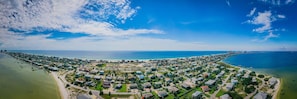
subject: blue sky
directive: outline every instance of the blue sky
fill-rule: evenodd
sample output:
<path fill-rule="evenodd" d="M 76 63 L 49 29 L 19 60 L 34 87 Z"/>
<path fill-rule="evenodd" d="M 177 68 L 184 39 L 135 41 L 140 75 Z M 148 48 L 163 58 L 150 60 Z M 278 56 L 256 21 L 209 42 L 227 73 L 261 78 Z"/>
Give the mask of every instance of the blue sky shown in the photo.
<path fill-rule="evenodd" d="M 297 31 L 296 27 L 297 19 L 296 15 L 297 7 L 295 0 L 198 0 L 131 0 L 116 0 L 112 1 L 100 0 L 75 0 L 71 3 L 66 0 L 29 0 L 25 1 L 15 0 L 9 0 L 5 1 L 0 1 L 0 19 L 1 24 L 0 29 L 0 49 L 41 50 L 262 50 L 297 50 Z"/>

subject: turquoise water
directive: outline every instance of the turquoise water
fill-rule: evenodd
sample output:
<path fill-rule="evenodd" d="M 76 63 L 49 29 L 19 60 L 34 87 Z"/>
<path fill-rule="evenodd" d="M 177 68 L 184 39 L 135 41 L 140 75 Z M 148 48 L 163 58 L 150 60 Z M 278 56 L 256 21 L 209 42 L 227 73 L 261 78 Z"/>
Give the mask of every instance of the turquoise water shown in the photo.
<path fill-rule="evenodd" d="M 240 66 L 248 68 L 250 68 L 255 71 L 264 73 L 276 76 L 281 78 L 283 83 L 282 84 L 282 88 L 279 95 L 281 99 L 296 99 L 297 95 L 297 52 L 254 52 L 252 53 L 242 54 L 230 57 L 225 60 L 224 61 L 233 65 Z"/>
<path fill-rule="evenodd" d="M 42 70 L 38 70 L 32 71 L 32 65 L 19 61 L 7 55 L 0 53 L 0 99 L 60 99 L 60 96 L 58 88 L 55 81 L 54 80 L 49 74 Z"/>
<path fill-rule="evenodd" d="M 122 60 L 120 59 L 130 60 L 141 59 L 139 60 L 153 59 L 172 58 L 186 57 L 197 56 L 207 55 L 223 53 L 227 52 L 225 51 L 68 51 L 50 50 L 51 51 L 43 50 L 15 50 L 12 52 L 21 52 L 33 54 L 46 55 L 51 56 L 64 57 L 73 58 L 92 59 L 103 59 Z"/>

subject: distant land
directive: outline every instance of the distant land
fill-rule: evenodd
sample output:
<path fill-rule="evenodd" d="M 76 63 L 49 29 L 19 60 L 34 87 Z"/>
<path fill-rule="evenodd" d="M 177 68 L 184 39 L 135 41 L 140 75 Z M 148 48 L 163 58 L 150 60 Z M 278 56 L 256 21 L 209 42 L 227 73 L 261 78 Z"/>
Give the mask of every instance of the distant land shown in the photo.
<path fill-rule="evenodd" d="M 257 73 L 248 69 L 242 68 L 224 63 L 223 60 L 231 56 L 245 54 L 241 52 L 225 52 L 197 51 L 178 51 L 144 52 L 128 52 L 131 56 L 136 55 L 134 57 L 142 53 L 153 53 L 157 55 L 161 53 L 165 54 L 169 57 L 165 59 L 160 58 L 148 60 L 120 60 L 116 61 L 104 60 L 91 60 L 75 58 L 61 58 L 51 55 L 37 55 L 41 52 L 44 53 L 47 51 L 38 51 L 33 54 L 28 54 L 19 52 L 9 51 L 5 53 L 21 61 L 34 65 L 33 67 L 44 69 L 51 73 L 58 85 L 62 99 L 86 97 L 93 97 L 109 99 L 113 97 L 148 98 L 150 97 L 171 99 L 178 98 L 188 98 L 192 97 L 201 98 L 229 97 L 238 98 L 246 98 L 259 97 L 265 95 L 265 97 L 276 98 L 282 81 L 278 78 L 265 74 L 265 75 Z M 186 53 L 191 56 L 179 57 L 177 53 Z M 72 55 L 81 51 L 70 51 L 66 54 Z M 63 53 L 68 51 L 54 51 L 49 53 Z M 94 52 L 83 52 L 86 53 L 96 53 Z M 125 54 L 115 54 L 118 55 L 127 55 Z M 180 58 L 173 58 L 173 56 L 178 57 Z M 79 53 L 80 56 L 83 53 Z"/>

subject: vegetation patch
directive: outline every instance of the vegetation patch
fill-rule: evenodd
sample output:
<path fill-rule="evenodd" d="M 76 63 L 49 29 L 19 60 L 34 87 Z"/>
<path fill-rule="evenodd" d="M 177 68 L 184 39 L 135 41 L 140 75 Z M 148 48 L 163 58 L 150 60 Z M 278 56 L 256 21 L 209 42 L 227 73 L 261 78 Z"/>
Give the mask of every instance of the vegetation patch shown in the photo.
<path fill-rule="evenodd" d="M 118 91 L 121 92 L 127 92 L 127 84 L 122 84 L 122 86 L 120 90 Z"/>
<path fill-rule="evenodd" d="M 216 97 L 219 97 L 225 94 L 226 94 L 226 90 L 225 92 L 222 88 L 216 95 Z"/>

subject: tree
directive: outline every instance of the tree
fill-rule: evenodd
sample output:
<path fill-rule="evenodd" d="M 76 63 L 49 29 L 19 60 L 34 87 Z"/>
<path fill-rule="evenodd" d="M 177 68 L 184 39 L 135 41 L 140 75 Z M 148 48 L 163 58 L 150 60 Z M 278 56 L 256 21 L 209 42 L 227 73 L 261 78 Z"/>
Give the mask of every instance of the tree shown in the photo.
<path fill-rule="evenodd" d="M 99 95 L 103 95 L 104 94 L 102 90 L 101 89 Z"/>
<path fill-rule="evenodd" d="M 244 78 L 242 82 L 243 85 L 248 85 L 252 83 L 252 78 Z"/>
<path fill-rule="evenodd" d="M 256 76 L 256 73 L 254 71 L 249 74 L 251 76 Z"/>
<path fill-rule="evenodd" d="M 244 90 L 246 93 L 251 93 L 255 91 L 255 87 L 253 86 L 247 86 L 249 87 L 245 87 Z"/>
<path fill-rule="evenodd" d="M 261 74 L 257 76 L 260 78 L 264 78 L 265 76 Z"/>

